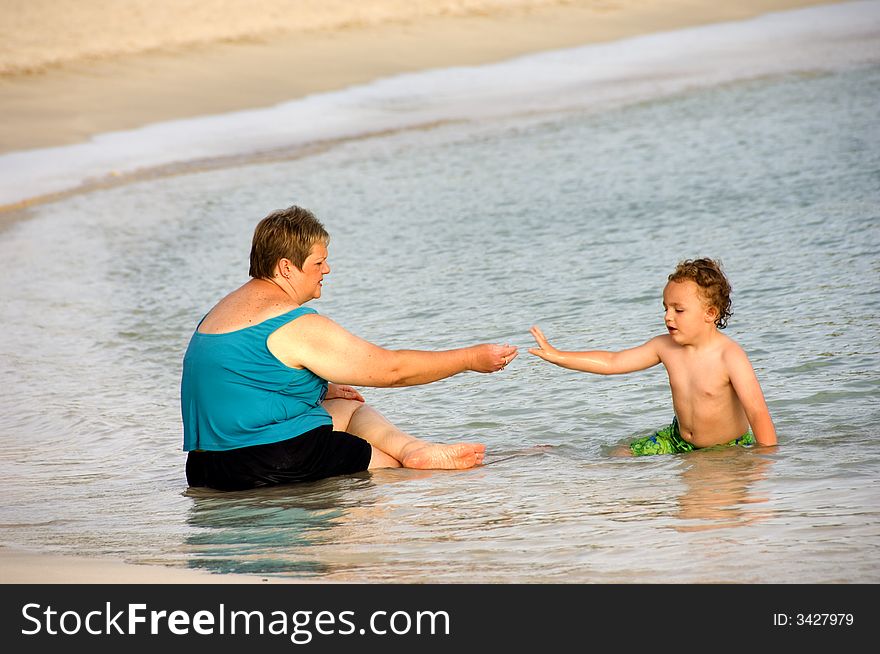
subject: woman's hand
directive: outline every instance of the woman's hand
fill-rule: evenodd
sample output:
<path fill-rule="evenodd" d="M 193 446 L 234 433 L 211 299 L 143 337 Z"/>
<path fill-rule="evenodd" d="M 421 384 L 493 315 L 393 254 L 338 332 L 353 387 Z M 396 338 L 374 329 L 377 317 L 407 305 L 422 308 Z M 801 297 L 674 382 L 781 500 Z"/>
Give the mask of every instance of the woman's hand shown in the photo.
<path fill-rule="evenodd" d="M 355 400 L 361 402 L 365 402 L 364 398 L 353 386 L 328 383 L 328 389 L 324 399 L 326 400 L 333 399 L 344 399 Z"/>
<path fill-rule="evenodd" d="M 473 371 L 484 373 L 496 372 L 505 368 L 518 354 L 517 347 L 509 345 L 483 344 L 483 345 L 472 346 L 469 369 Z"/>

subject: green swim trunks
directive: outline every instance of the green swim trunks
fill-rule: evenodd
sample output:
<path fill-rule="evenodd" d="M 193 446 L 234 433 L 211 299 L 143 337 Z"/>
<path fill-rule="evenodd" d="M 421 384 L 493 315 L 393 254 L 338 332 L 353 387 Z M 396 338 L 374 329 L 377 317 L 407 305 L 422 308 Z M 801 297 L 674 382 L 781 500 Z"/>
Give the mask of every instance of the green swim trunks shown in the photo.
<path fill-rule="evenodd" d="M 665 454 L 672 454 L 689 452 L 698 448 L 681 438 L 677 418 L 673 418 L 672 422 L 669 426 L 659 430 L 653 434 L 639 439 L 630 444 L 630 449 L 634 456 L 639 456 Z M 721 446 L 726 447 L 739 445 L 743 446 L 755 444 L 755 438 L 750 430 L 741 436 Z"/>

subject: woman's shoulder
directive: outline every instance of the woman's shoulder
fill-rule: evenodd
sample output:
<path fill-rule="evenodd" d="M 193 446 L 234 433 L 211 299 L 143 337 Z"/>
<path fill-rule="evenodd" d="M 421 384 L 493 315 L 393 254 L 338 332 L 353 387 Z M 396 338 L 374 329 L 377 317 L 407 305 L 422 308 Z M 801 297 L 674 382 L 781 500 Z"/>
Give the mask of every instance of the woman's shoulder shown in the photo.
<path fill-rule="evenodd" d="M 226 333 L 250 327 L 296 312 L 300 315 L 316 313 L 314 309 L 296 304 L 285 295 L 275 295 L 246 284 L 220 300 L 208 313 L 200 324 L 198 330 L 202 333 Z"/>

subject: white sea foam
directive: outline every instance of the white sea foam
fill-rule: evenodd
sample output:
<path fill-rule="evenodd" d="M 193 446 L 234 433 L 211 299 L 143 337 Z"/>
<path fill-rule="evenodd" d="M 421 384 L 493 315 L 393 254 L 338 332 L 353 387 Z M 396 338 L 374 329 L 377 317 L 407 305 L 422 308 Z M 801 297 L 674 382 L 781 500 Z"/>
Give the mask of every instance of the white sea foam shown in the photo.
<path fill-rule="evenodd" d="M 438 121 L 491 119 L 525 113 L 607 105 L 661 96 L 691 88 L 762 76 L 808 71 L 827 71 L 880 61 L 880 1 L 867 0 L 775 13 L 749 20 L 674 31 L 521 57 L 492 65 L 443 69 L 396 76 L 335 92 L 319 94 L 267 108 L 151 124 L 139 129 L 101 134 L 81 144 L 8 153 L 0 157 L 0 205 L 76 188 L 88 181 L 168 165 L 300 146 L 323 140 L 361 136 L 385 130 L 413 127 Z"/>

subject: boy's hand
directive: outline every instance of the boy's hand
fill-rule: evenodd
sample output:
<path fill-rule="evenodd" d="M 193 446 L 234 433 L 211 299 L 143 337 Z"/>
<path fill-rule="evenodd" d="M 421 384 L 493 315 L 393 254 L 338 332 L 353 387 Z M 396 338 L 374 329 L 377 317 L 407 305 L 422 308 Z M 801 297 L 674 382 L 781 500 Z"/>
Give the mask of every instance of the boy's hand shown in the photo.
<path fill-rule="evenodd" d="M 535 339 L 539 347 L 537 348 L 530 348 L 528 352 L 546 361 L 553 362 L 554 358 L 558 354 L 558 350 L 549 344 L 542 331 L 536 325 L 530 328 L 530 332 Z"/>

